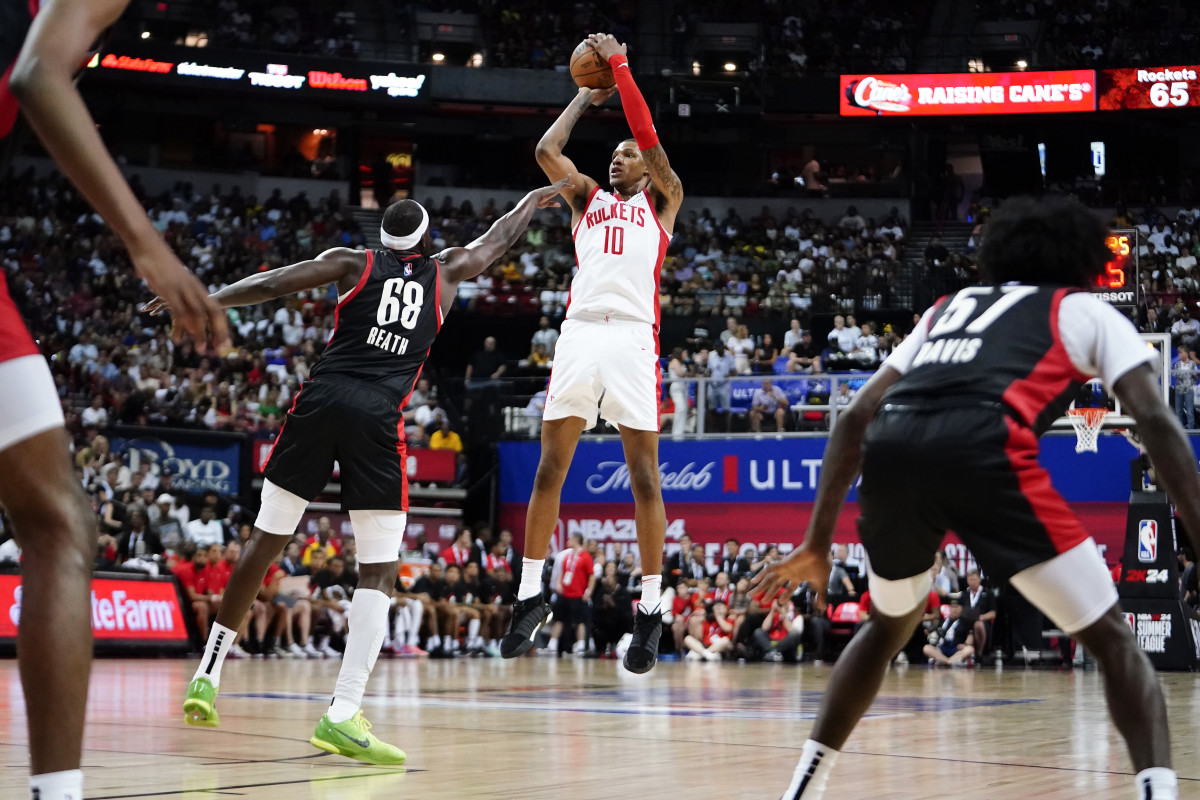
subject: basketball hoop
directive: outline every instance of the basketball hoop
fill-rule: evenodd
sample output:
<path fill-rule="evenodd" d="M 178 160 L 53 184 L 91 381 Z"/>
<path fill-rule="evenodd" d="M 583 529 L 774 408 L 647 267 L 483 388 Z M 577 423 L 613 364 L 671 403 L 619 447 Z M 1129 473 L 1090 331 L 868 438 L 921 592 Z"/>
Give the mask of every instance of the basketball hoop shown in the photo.
<path fill-rule="evenodd" d="M 1109 411 L 1105 408 L 1071 408 L 1067 412 L 1077 436 L 1076 452 L 1097 452 L 1097 438 Z"/>

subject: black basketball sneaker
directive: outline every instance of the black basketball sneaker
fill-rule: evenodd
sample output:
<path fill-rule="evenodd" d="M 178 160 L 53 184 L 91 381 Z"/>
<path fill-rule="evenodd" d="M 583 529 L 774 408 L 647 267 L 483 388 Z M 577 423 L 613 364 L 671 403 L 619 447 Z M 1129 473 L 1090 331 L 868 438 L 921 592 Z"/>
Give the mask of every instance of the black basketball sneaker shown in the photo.
<path fill-rule="evenodd" d="M 501 656 L 506 659 L 522 656 L 531 649 L 538 630 L 547 620 L 551 612 L 551 607 L 543 600 L 543 595 L 539 594 L 525 600 L 520 600 L 514 603 L 513 614 L 508 631 L 502 640 L 500 646 Z"/>
<path fill-rule="evenodd" d="M 634 621 L 632 639 L 623 661 L 624 666 L 628 671 L 639 674 L 649 672 L 656 664 L 659 643 L 662 631 L 662 617 L 661 610 L 651 613 L 646 612 L 640 603 Z"/>

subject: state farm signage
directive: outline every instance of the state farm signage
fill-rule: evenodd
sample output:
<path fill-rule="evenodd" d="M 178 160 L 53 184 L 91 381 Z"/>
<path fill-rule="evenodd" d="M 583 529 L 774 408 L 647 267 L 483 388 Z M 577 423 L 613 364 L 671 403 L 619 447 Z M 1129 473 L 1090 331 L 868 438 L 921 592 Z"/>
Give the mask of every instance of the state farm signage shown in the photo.
<path fill-rule="evenodd" d="M 93 578 L 91 592 L 91 618 L 94 638 L 99 641 L 188 643 L 188 633 L 173 580 L 149 580 Z M 4 573 L 0 578 L 0 640 L 16 637 L 21 621 L 24 598 L 21 575 Z"/>
<path fill-rule="evenodd" d="M 844 116 L 1023 114 L 1038 113 L 1088 112 L 1095 110 L 1095 72 L 1091 70 L 1063 70 L 1043 72 L 936 74 L 842 75 L 841 80 L 840 112 Z"/>

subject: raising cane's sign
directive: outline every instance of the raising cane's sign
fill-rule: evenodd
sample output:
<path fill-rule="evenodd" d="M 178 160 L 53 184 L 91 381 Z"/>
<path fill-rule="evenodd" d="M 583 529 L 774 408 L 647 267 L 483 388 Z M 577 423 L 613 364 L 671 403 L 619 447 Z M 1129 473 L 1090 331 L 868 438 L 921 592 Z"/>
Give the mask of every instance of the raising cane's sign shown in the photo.
<path fill-rule="evenodd" d="M 1041 72 L 930 74 L 845 75 L 841 77 L 840 113 L 844 116 L 891 116 L 1009 114 L 1088 112 L 1096 110 L 1095 73 L 1092 69 Z"/>

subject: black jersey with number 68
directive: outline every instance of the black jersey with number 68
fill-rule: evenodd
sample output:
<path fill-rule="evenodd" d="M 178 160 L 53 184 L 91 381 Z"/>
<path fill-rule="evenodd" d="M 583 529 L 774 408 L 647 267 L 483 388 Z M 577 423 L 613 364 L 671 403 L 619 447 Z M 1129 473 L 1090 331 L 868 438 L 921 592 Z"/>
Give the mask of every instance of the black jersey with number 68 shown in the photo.
<path fill-rule="evenodd" d="M 315 379 L 329 380 L 345 377 L 372 384 L 394 397 L 399 405 L 407 401 L 441 325 L 439 265 L 435 259 L 416 255 L 402 257 L 389 250 L 367 251 L 367 266 L 355 287 L 336 306 L 334 335 L 310 375 Z"/>

